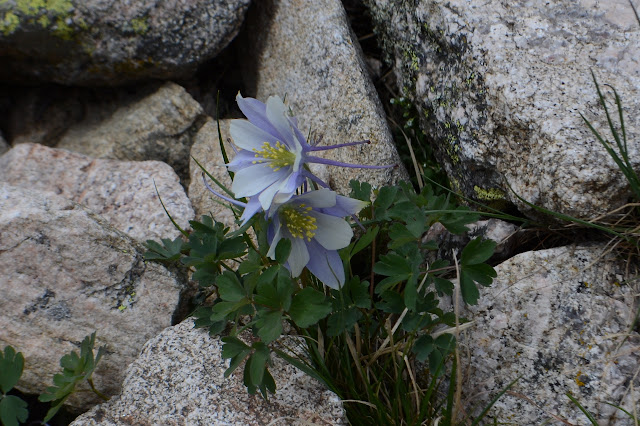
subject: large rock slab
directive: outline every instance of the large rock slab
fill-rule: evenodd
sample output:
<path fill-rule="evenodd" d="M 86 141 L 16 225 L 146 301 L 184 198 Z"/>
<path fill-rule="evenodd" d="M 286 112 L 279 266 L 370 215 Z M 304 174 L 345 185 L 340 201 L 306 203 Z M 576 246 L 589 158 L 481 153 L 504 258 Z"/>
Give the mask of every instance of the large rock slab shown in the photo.
<path fill-rule="evenodd" d="M 221 358 L 222 344 L 219 337 L 212 337 L 204 329 L 193 329 L 193 321 L 189 319 L 178 325 L 167 329 L 146 344 L 139 358 L 129 366 L 120 395 L 82 415 L 73 422 L 74 426 L 133 424 L 140 425 L 263 425 L 272 424 L 305 425 L 311 424 L 334 425 L 347 424 L 342 405 L 337 396 L 300 371 L 273 356 L 274 364 L 270 370 L 277 384 L 277 393 L 266 401 L 259 395 L 250 396 L 242 383 L 243 364 L 229 378 L 224 378 L 224 373 L 229 363 Z"/>
<path fill-rule="evenodd" d="M 106 2 L 98 0 L 62 0 L 54 1 L 6 0 L 0 3 L 0 62 L 4 64 L 0 71 L 0 80 L 21 82 L 50 81 L 68 85 L 115 85 L 147 79 L 168 79 L 188 76 L 204 61 L 213 57 L 228 44 L 238 31 L 250 0 L 224 0 L 164 1 Z"/>
<path fill-rule="evenodd" d="M 613 85 L 622 98 L 631 162 L 639 166 L 640 123 L 640 27 L 627 0 L 596 2 L 589 0 L 490 2 L 479 0 L 423 0 L 408 2 L 384 0 L 367 0 L 387 52 L 394 56 L 396 74 L 403 94 L 416 102 L 422 129 L 436 141 L 438 154 L 456 189 L 484 203 L 506 198 L 534 217 L 534 212 L 516 198 L 509 188 L 532 203 L 557 211 L 583 218 L 592 217 L 625 203 L 629 194 L 624 178 L 578 114 L 582 113 L 611 140 L 603 111 L 597 104 L 597 95 L 590 71 L 594 72 L 600 83 Z"/>
<path fill-rule="evenodd" d="M 294 115 L 298 117 L 300 130 L 307 135 L 310 129 L 316 138 L 323 135 L 323 144 L 335 144 L 370 139 L 371 144 L 325 152 L 327 158 L 358 164 L 376 165 L 399 164 L 399 168 L 382 170 L 348 169 L 333 167 L 317 167 L 312 170 L 337 190 L 347 194 L 350 190 L 348 184 L 351 179 L 366 181 L 375 186 L 387 185 L 400 180 L 408 180 L 407 172 L 401 164 L 376 91 L 371 81 L 357 40 L 351 30 L 342 3 L 338 0 L 317 1 L 309 0 L 265 0 L 256 3 L 247 16 L 245 73 L 249 90 L 242 95 L 255 97 L 264 102 L 270 95 L 277 95 L 286 100 Z"/>
<path fill-rule="evenodd" d="M 166 164 L 156 161 L 138 162 L 94 159 L 83 155 L 60 149 L 55 149 L 33 144 L 20 144 L 0 158 L 0 180 L 15 186 L 52 192 L 81 204 L 109 220 L 111 225 L 141 242 L 148 239 L 175 238 L 181 234 L 173 225 L 163 209 L 158 197 L 159 193 L 163 203 L 174 219 L 181 227 L 186 228 L 194 216 L 193 210 L 175 172 Z"/>
<path fill-rule="evenodd" d="M 189 155 L 194 136 L 205 121 L 201 106 L 179 85 L 169 82 L 142 99 L 135 102 L 122 105 L 114 113 L 103 120 L 82 122 L 70 127 L 55 147 L 79 152 L 92 157 L 135 161 L 154 160 L 163 161 L 172 166 L 183 180 L 188 179 Z"/>
<path fill-rule="evenodd" d="M 10 345 L 23 353 L 27 361 L 18 389 L 26 393 L 41 394 L 52 382 L 53 374 L 60 372 L 59 360 L 64 354 L 77 349 L 84 337 L 97 330 L 97 346 L 106 345 L 106 352 L 94 375 L 94 382 L 99 391 L 112 396 L 120 389 L 126 366 L 136 358 L 145 342 L 171 324 L 175 316 L 181 315 L 181 295 L 186 289 L 184 281 L 161 265 L 143 262 L 143 248 L 131 238 L 109 226 L 105 220 L 77 203 L 51 193 L 16 187 L 0 182 L 0 302 L 0 347 Z M 98 401 L 90 391 L 73 395 L 67 402 L 74 409 L 87 409 Z"/>
<path fill-rule="evenodd" d="M 469 372 L 463 393 L 470 406 L 483 407 L 512 381 L 521 377 L 510 393 L 503 395 L 490 412 L 490 417 L 497 420 L 536 425 L 563 418 L 572 424 L 587 424 L 588 420 L 564 393 L 569 392 L 602 424 L 633 425 L 625 414 L 605 403 L 613 403 L 631 412 L 640 412 L 640 333 L 632 328 L 637 312 L 638 281 L 623 282 L 626 264 L 608 256 L 602 257 L 603 246 L 590 247 L 563 247 L 520 254 L 496 266 L 497 278 L 491 287 L 483 289 L 479 304 L 463 314 L 476 322 L 461 338 L 461 354 L 470 353 L 462 371 Z"/>

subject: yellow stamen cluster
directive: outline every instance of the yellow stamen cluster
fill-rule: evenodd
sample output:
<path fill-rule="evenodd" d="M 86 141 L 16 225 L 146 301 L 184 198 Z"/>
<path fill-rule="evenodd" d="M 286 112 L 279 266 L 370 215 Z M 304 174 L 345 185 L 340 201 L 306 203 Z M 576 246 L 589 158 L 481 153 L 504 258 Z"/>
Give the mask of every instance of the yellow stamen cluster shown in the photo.
<path fill-rule="evenodd" d="M 317 229 L 316 218 L 308 214 L 313 209 L 310 207 L 306 207 L 305 204 L 301 204 L 296 207 L 287 207 L 282 210 L 281 215 L 288 230 L 292 235 L 293 237 L 300 238 L 306 238 L 309 242 L 314 235 L 315 237 L 315 230 Z"/>
<path fill-rule="evenodd" d="M 262 145 L 262 151 L 255 148 L 253 150 L 255 153 L 255 157 L 260 159 L 251 162 L 254 164 L 261 163 L 268 161 L 268 165 L 276 171 L 280 170 L 282 167 L 286 167 L 294 164 L 296 158 L 295 154 L 289 151 L 286 146 L 279 141 L 277 141 L 274 146 L 265 141 Z"/>

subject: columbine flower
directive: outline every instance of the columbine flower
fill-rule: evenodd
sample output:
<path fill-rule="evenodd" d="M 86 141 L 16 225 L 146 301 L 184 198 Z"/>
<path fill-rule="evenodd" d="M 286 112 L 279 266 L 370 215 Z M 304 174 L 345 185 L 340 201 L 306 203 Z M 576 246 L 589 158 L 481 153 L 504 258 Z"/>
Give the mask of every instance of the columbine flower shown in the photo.
<path fill-rule="evenodd" d="M 245 221 L 261 208 L 267 212 L 276 198 L 276 203 L 284 203 L 291 197 L 307 177 L 324 187 L 328 186 L 304 168 L 305 163 L 316 163 L 346 167 L 367 168 L 385 168 L 394 166 L 374 166 L 354 165 L 312 156 L 312 152 L 367 143 L 371 141 L 361 141 L 321 147 L 309 145 L 297 125 L 297 120 L 293 117 L 288 116 L 286 107 L 280 98 L 276 96 L 269 97 L 266 104 L 252 98 L 243 98 L 239 93 L 236 99 L 239 107 L 248 120 L 232 120 L 230 127 L 230 133 L 235 145 L 240 148 L 235 157 L 228 165 L 228 169 L 236 173 L 231 188 L 237 198 L 249 197 L 251 208 L 242 216 Z"/>
<path fill-rule="evenodd" d="M 334 192 L 324 188 L 319 190 L 293 196 L 284 204 L 273 204 L 267 215 L 271 219 L 268 231 L 270 246 L 268 256 L 275 259 L 275 249 L 279 241 L 284 238 L 291 241 L 291 251 L 285 266 L 290 270 L 293 277 L 299 276 L 305 266 L 321 281 L 331 288 L 338 289 L 344 284 L 345 278 L 343 265 L 337 251 L 349 245 L 354 232 L 343 217 L 355 214 L 368 204 L 365 202 L 338 195 Z"/>

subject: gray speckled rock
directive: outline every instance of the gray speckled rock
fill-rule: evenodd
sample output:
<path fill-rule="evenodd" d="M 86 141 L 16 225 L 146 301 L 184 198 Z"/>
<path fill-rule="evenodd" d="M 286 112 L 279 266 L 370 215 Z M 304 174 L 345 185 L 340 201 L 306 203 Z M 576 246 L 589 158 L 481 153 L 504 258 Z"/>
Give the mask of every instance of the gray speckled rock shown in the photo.
<path fill-rule="evenodd" d="M 164 211 L 156 193 L 157 189 L 166 207 L 176 222 L 183 228 L 188 227 L 188 221 L 194 218 L 193 209 L 174 171 L 166 164 L 156 161 L 137 162 L 95 159 L 65 150 L 55 149 L 33 144 L 20 144 L 0 158 L 0 180 L 15 186 L 52 192 L 81 204 L 109 220 L 111 225 L 138 240 L 143 241 L 149 239 L 174 238 L 180 235 Z"/>
<path fill-rule="evenodd" d="M 604 402 L 617 404 L 629 411 L 640 410 L 640 334 L 630 329 L 638 308 L 637 304 L 638 282 L 622 283 L 625 265 L 609 256 L 601 259 L 602 245 L 589 248 L 557 248 L 520 254 L 497 266 L 497 278 L 491 287 L 483 289 L 479 303 L 463 315 L 476 321 L 475 325 L 461 337 L 461 354 L 470 354 L 470 359 L 464 360 L 468 375 L 463 392 L 469 406 L 483 407 L 513 380 L 522 376 L 510 393 L 502 396 L 489 414 L 500 421 L 536 425 L 543 424 L 554 415 L 564 418 L 572 424 L 587 424 L 588 420 L 564 394 L 568 391 L 604 425 L 633 425 L 627 416 Z"/>
<path fill-rule="evenodd" d="M 0 133 L 0 155 L 4 154 L 4 153 L 10 149 L 10 147 L 3 137 L 1 131 Z"/>
<path fill-rule="evenodd" d="M 609 134 L 604 115 L 598 105 L 590 70 L 594 71 L 600 83 L 612 84 L 622 97 L 631 158 L 638 166 L 640 134 L 640 27 L 627 0 L 596 1 L 590 0 L 533 1 L 431 0 L 408 1 L 368 0 L 387 51 L 395 56 L 396 73 L 404 94 L 414 100 L 419 109 L 422 128 L 436 140 L 440 157 L 454 184 L 464 194 L 486 202 L 505 196 L 529 214 L 535 214 L 511 194 L 506 183 L 518 194 L 534 204 L 579 217 L 591 217 L 623 204 L 629 195 L 624 179 L 578 114 L 583 113 L 603 132 Z"/>
<path fill-rule="evenodd" d="M 300 128 L 305 135 L 311 129 L 317 136 L 322 135 L 325 145 L 370 139 L 372 144 L 325 152 L 327 157 L 347 162 L 373 165 L 400 164 L 398 155 L 386 123 L 385 115 L 367 71 L 358 42 L 351 31 L 342 4 L 339 0 L 314 1 L 310 0 L 264 0 L 256 3 L 247 18 L 247 57 L 246 73 L 250 90 L 242 95 L 253 96 L 264 102 L 271 95 L 286 96 L 286 102 L 299 120 Z M 402 165 L 396 169 L 374 170 L 317 167 L 313 170 L 339 192 L 346 193 L 350 191 L 348 184 L 350 179 L 358 179 L 379 186 L 409 178 Z"/>
<path fill-rule="evenodd" d="M 201 215 L 211 215 L 215 220 L 223 223 L 227 226 L 233 226 L 235 219 L 231 210 L 225 206 L 220 204 L 221 200 L 206 189 L 202 179 L 202 169 L 195 163 L 194 158 L 213 176 L 228 188 L 231 189 L 231 181 L 219 145 L 217 123 L 210 118 L 201 128 L 195 137 L 195 142 L 192 147 L 190 165 L 190 183 L 188 191 L 190 199 L 198 220 Z M 233 157 L 233 149 L 228 145 L 230 120 L 220 120 L 220 128 L 226 151 L 228 156 Z M 207 182 L 213 188 L 222 192 L 213 181 L 207 178 Z"/>
<path fill-rule="evenodd" d="M 99 0 L 59 0 L 53 1 L 17 0 L 0 1 L 0 64 L 0 80 L 21 82 L 50 81 L 70 85 L 113 85 L 153 78 L 168 79 L 187 76 L 202 62 L 214 56 L 228 44 L 238 31 L 250 0 L 199 0 L 187 1 L 171 0 L 160 2 L 149 0 L 129 2 L 114 2 Z"/>
<path fill-rule="evenodd" d="M 92 157 L 135 161 L 154 160 L 163 161 L 172 166 L 184 182 L 188 178 L 189 154 L 194 136 L 205 121 L 201 106 L 180 86 L 173 83 L 166 83 L 151 94 L 136 102 L 122 106 L 106 119 L 98 122 L 92 121 L 79 123 L 71 127 L 55 146 L 79 152 Z"/>
<path fill-rule="evenodd" d="M 148 425 L 236 425 L 240 426 L 276 424 L 299 425 L 336 425 L 347 424 L 341 402 L 335 395 L 297 369 L 273 357 L 274 365 L 270 370 L 276 382 L 278 392 L 266 402 L 261 396 L 250 396 L 242 383 L 243 364 L 228 379 L 223 376 L 228 364 L 221 356 L 222 345 L 219 337 L 212 337 L 202 329 L 193 329 L 193 321 L 189 319 L 178 325 L 167 329 L 146 344 L 139 358 L 129 367 L 120 395 L 82 415 L 73 422 L 73 426 L 118 425 L 125 424 Z"/>
<path fill-rule="evenodd" d="M 118 108 L 138 101 L 159 88 L 163 83 L 155 81 L 133 87 L 115 88 L 104 88 L 72 87 L 53 84 L 44 84 L 36 86 L 19 86 L 14 84 L 0 83 L 0 126 L 3 130 L 6 140 L 12 145 L 23 143 L 37 143 L 49 146 L 55 146 L 68 129 L 79 122 L 83 122 L 85 126 L 90 122 L 98 123 L 109 118 Z"/>
<path fill-rule="evenodd" d="M 76 349 L 85 336 L 97 331 L 97 346 L 106 345 L 106 352 L 94 375 L 95 386 L 109 396 L 120 389 L 126 366 L 136 358 L 145 342 L 171 324 L 174 315 L 181 315 L 181 295 L 187 288 L 182 280 L 159 264 L 143 262 L 143 248 L 131 238 L 109 226 L 105 220 L 76 203 L 52 193 L 14 187 L 0 181 L 0 302 L 0 347 L 11 345 L 26 356 L 25 370 L 17 388 L 26 393 L 40 394 L 51 384 L 53 375 L 61 370 L 59 360 L 66 353 Z M 75 393 L 67 402 L 75 409 L 87 409 L 98 401 L 92 392 Z"/>

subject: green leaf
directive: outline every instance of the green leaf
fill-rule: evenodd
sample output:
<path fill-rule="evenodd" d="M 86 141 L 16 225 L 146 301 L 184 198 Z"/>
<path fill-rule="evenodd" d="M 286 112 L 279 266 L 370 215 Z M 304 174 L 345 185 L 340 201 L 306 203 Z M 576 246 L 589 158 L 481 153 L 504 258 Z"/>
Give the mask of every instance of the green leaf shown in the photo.
<path fill-rule="evenodd" d="M 379 226 L 375 226 L 367 230 L 364 235 L 357 240 L 354 245 L 349 254 L 350 258 L 365 248 L 370 245 L 377 235 L 379 230 Z"/>
<path fill-rule="evenodd" d="M 367 309 L 371 307 L 371 301 L 369 289 L 369 281 L 360 281 L 359 277 L 355 276 L 344 285 L 344 290 L 349 292 L 350 297 L 356 307 Z"/>
<path fill-rule="evenodd" d="M 286 238 L 282 238 L 278 243 L 276 247 L 275 252 L 276 261 L 282 265 L 285 264 L 291 252 L 291 241 Z"/>
<path fill-rule="evenodd" d="M 484 286 L 489 286 L 497 275 L 494 269 L 490 265 L 482 264 L 477 264 L 473 265 L 465 265 L 460 268 L 460 283 L 462 296 L 465 303 L 472 305 L 476 304 L 479 297 L 479 292 L 476 286 L 476 282 Z"/>
<path fill-rule="evenodd" d="M 350 197 L 358 200 L 365 201 L 370 201 L 371 191 L 372 188 L 370 184 L 366 182 L 360 182 L 356 180 L 352 180 L 348 183 L 351 189 Z"/>
<path fill-rule="evenodd" d="M 13 347 L 7 345 L 4 350 L 4 355 L 0 351 L 0 390 L 5 394 L 7 393 L 16 385 L 22 374 L 24 365 L 24 358 L 21 352 L 16 353 Z"/>
<path fill-rule="evenodd" d="M 222 352 L 222 358 L 227 359 L 232 358 L 240 354 L 244 351 L 249 351 L 250 347 L 236 337 L 228 336 L 221 339 L 223 343 Z"/>
<path fill-rule="evenodd" d="M 224 271 L 223 275 L 218 276 L 216 280 L 219 295 L 222 300 L 232 302 L 237 302 L 246 297 L 243 285 L 239 281 L 237 275 L 230 271 Z"/>
<path fill-rule="evenodd" d="M 224 377 L 229 377 L 251 352 L 251 348 L 235 337 L 231 336 L 221 338 L 223 342 L 222 358 L 226 359 L 230 358 L 230 362 L 229 366 L 225 372 Z"/>
<path fill-rule="evenodd" d="M 290 308 L 294 287 L 293 282 L 290 276 L 290 273 L 285 267 L 281 266 L 278 274 L 277 285 L 276 289 L 280 303 L 280 305 L 284 311 L 288 311 Z"/>
<path fill-rule="evenodd" d="M 246 368 L 249 369 L 249 376 L 253 385 L 259 387 L 262 385 L 264 374 L 267 367 L 267 362 L 269 361 L 270 355 L 268 346 L 261 342 L 256 342 L 253 346 L 255 351 L 247 362 Z"/>
<path fill-rule="evenodd" d="M 258 252 L 254 250 L 250 250 L 248 253 L 247 259 L 243 260 L 240 265 L 237 272 L 243 275 L 257 271 L 261 268 L 262 264 L 261 260 L 262 260 Z"/>
<path fill-rule="evenodd" d="M 240 257 L 244 255 L 247 249 L 247 246 L 245 242 L 243 237 L 240 236 L 235 238 L 223 240 L 219 247 L 218 252 L 218 259 L 231 259 Z"/>
<path fill-rule="evenodd" d="M 228 316 L 234 313 L 244 306 L 251 302 L 246 299 L 242 299 L 237 302 L 228 302 L 224 301 L 215 304 L 212 309 L 212 313 L 210 317 L 210 320 L 215 322 L 224 320 Z"/>
<path fill-rule="evenodd" d="M 19 397 L 11 395 L 5 395 L 0 401 L 0 420 L 4 426 L 15 426 L 26 421 L 29 413 L 27 409 L 28 404 Z"/>
<path fill-rule="evenodd" d="M 417 339 L 414 343 L 412 350 L 416 355 L 416 359 L 419 361 L 424 362 L 429 356 L 435 348 L 434 339 L 429 335 L 423 335 Z"/>
<path fill-rule="evenodd" d="M 392 224 L 389 230 L 389 236 L 392 240 L 389 244 L 389 248 L 393 249 L 403 245 L 407 243 L 415 241 L 417 238 L 406 226 L 397 222 Z"/>
<path fill-rule="evenodd" d="M 327 300 L 325 295 L 309 287 L 305 287 L 294 296 L 290 309 L 288 313 L 296 324 L 302 328 L 306 328 L 315 324 L 320 320 L 326 317 L 332 310 L 332 304 Z"/>
<path fill-rule="evenodd" d="M 473 280 L 467 275 L 461 273 L 460 280 L 460 284 L 461 292 L 464 302 L 470 305 L 476 305 L 479 297 L 479 292 L 476 285 Z"/>
<path fill-rule="evenodd" d="M 265 343 L 269 343 L 277 339 L 282 333 L 282 313 L 279 311 L 270 311 L 262 310 L 264 311 L 259 311 L 255 325 L 257 330 L 257 334 Z"/>
<path fill-rule="evenodd" d="M 335 337 L 341 334 L 342 332 L 351 330 L 357 321 L 362 317 L 362 313 L 356 307 L 352 307 L 335 312 L 329 316 L 327 323 L 327 335 L 330 337 Z"/>
<path fill-rule="evenodd" d="M 375 307 L 387 313 L 400 314 L 405 308 L 404 300 L 402 295 L 396 292 L 392 291 L 386 291 L 381 294 L 382 301 L 376 303 Z"/>
<path fill-rule="evenodd" d="M 496 242 L 489 240 L 483 240 L 479 237 L 469 242 L 463 250 L 460 260 L 460 265 L 469 265 L 482 263 L 488 260 L 493 254 L 496 246 Z"/>
<path fill-rule="evenodd" d="M 411 273 L 412 271 L 411 267 L 406 259 L 394 252 L 390 252 L 389 254 L 380 256 L 380 260 L 374 265 L 374 273 L 387 276 L 394 276 Z"/>
<path fill-rule="evenodd" d="M 145 246 L 149 249 L 144 254 L 145 260 L 153 260 L 165 262 L 170 262 L 178 260 L 180 258 L 183 245 L 183 240 L 179 237 L 173 240 L 167 239 L 161 239 L 162 245 L 155 241 L 151 240 L 146 240 Z"/>
<path fill-rule="evenodd" d="M 407 308 L 411 311 L 415 311 L 418 296 L 417 287 L 417 277 L 412 274 L 407 281 L 404 291 L 404 303 Z"/>

